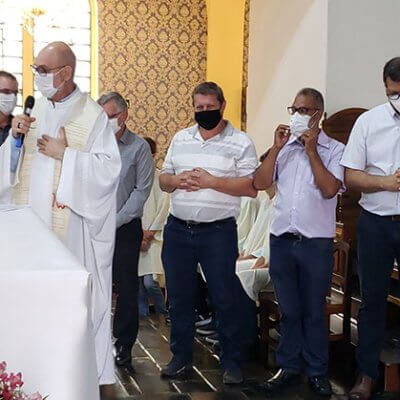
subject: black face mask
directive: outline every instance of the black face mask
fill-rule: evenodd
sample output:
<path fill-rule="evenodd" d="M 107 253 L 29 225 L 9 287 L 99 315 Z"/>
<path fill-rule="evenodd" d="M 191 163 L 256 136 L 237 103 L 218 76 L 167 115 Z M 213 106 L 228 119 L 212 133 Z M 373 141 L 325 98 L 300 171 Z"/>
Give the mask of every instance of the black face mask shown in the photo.
<path fill-rule="evenodd" d="M 205 111 L 195 112 L 195 120 L 200 126 L 206 130 L 211 130 L 215 128 L 221 120 L 222 118 L 220 111 L 221 110 L 209 110 Z"/>

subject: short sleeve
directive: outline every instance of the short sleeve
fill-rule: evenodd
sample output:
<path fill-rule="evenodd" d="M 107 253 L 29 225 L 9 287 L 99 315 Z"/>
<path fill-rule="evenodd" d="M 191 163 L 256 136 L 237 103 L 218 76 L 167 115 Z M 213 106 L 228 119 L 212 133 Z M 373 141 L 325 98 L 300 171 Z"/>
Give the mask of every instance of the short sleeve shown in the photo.
<path fill-rule="evenodd" d="M 342 192 L 346 190 L 345 186 L 344 185 L 344 168 L 341 164 L 341 160 L 345 149 L 345 146 L 341 143 L 338 142 L 332 152 L 329 162 L 327 166 L 328 171 L 337 179 L 342 183 L 342 185 L 340 191 Z"/>
<path fill-rule="evenodd" d="M 365 134 L 366 134 L 362 116 L 357 119 L 357 120 L 352 130 L 341 161 L 342 166 L 354 169 L 360 170 L 364 170 L 366 166 L 366 157 Z"/>
<path fill-rule="evenodd" d="M 174 138 L 173 138 L 168 149 L 160 174 L 175 174 L 174 166 L 173 165 L 172 160 L 172 156 L 174 144 Z"/>
<path fill-rule="evenodd" d="M 244 145 L 243 150 L 240 157 L 236 162 L 237 174 L 238 177 L 245 177 L 247 176 L 252 177 L 258 165 L 258 161 L 256 152 L 255 147 L 251 139 L 249 137 Z"/>

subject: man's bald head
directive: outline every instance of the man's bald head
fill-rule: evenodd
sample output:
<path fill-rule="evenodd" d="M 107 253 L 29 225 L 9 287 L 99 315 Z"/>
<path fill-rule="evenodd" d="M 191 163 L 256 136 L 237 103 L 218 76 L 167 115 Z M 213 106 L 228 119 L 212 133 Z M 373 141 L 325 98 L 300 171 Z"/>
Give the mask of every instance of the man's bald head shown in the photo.
<path fill-rule="evenodd" d="M 76 86 L 74 82 L 74 76 L 76 64 L 76 58 L 70 47 L 65 42 L 52 42 L 42 49 L 34 60 L 35 78 L 36 85 L 43 95 L 55 102 L 59 101 L 66 97 L 75 90 Z M 50 83 L 48 80 L 50 77 Z"/>
<path fill-rule="evenodd" d="M 59 41 L 50 43 L 40 51 L 38 55 L 35 60 L 35 65 L 38 66 L 44 65 L 50 69 L 54 69 L 63 66 L 70 66 L 72 71 L 72 75 L 74 75 L 76 66 L 76 57 L 71 48 L 66 43 Z"/>

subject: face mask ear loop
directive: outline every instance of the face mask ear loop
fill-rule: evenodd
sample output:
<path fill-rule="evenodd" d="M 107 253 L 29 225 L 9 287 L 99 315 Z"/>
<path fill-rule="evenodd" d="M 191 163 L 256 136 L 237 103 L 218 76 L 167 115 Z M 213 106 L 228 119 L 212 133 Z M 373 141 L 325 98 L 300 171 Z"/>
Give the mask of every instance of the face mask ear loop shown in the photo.
<path fill-rule="evenodd" d="M 317 114 L 319 110 L 316 110 L 314 114 L 311 116 L 310 117 L 310 123 L 312 119 L 316 114 Z M 316 125 L 317 121 L 311 126 L 309 126 L 309 129 L 313 129 Z"/>

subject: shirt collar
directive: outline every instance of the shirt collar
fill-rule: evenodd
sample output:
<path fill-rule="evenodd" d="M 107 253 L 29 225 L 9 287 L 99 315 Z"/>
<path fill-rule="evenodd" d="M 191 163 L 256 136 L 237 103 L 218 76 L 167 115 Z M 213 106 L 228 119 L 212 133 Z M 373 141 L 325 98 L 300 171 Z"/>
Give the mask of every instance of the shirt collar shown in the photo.
<path fill-rule="evenodd" d="M 79 99 L 82 94 L 77 84 L 73 92 L 64 98 L 57 102 L 52 102 L 51 100 L 47 99 L 49 103 L 53 106 L 54 109 L 64 109 Z"/>
<path fill-rule="evenodd" d="M 124 132 L 119 140 L 121 142 L 126 145 L 131 143 L 134 137 L 128 129 L 126 126 Z"/>
<path fill-rule="evenodd" d="M 215 138 L 219 138 L 223 139 L 226 136 L 232 136 L 234 131 L 234 129 L 232 125 L 229 121 L 225 121 L 227 122 L 225 127 L 220 133 L 209 139 L 210 140 L 211 140 Z M 204 140 L 200 133 L 199 127 L 198 123 L 191 128 L 193 137 L 199 140 L 204 141 Z"/>
<path fill-rule="evenodd" d="M 399 120 L 400 118 L 400 117 L 399 113 L 396 112 L 394 108 L 391 104 L 389 100 L 387 103 L 387 109 L 390 114 L 394 119 Z"/>
<path fill-rule="evenodd" d="M 317 143 L 320 146 L 327 148 L 331 147 L 330 146 L 331 139 L 326 135 L 324 131 L 320 130 L 320 132 L 318 136 Z M 298 138 L 293 135 L 292 134 L 287 144 L 289 145 L 294 143 L 295 144 L 299 144 L 303 146 L 303 143 Z"/>

